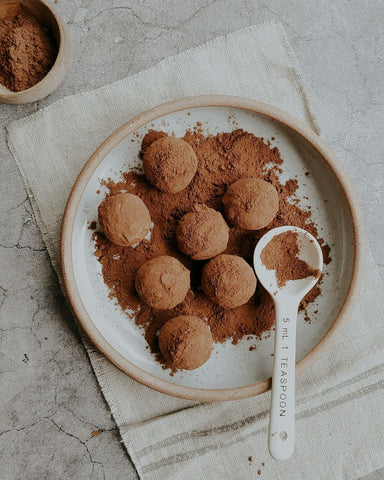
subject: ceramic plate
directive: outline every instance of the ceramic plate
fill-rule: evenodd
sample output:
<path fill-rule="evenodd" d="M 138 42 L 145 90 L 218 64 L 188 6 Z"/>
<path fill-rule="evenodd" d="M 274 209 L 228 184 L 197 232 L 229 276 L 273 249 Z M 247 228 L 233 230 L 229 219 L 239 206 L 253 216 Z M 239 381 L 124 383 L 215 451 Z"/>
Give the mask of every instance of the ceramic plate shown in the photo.
<path fill-rule="evenodd" d="M 137 380 L 155 389 L 177 396 L 199 400 L 224 400 L 240 398 L 261 393 L 269 388 L 272 369 L 273 335 L 258 341 L 244 339 L 235 346 L 229 341 L 223 344 L 215 344 L 214 351 L 208 362 L 197 370 L 179 372 L 172 376 L 157 363 L 147 348 L 142 331 L 108 296 L 108 290 L 103 281 L 100 264 L 94 254 L 94 245 L 89 223 L 97 219 L 97 208 L 104 196 L 103 178 L 121 179 L 121 172 L 141 165 L 138 155 L 142 138 L 150 128 L 157 129 L 180 136 L 200 122 L 205 134 L 214 134 L 240 128 L 271 141 L 272 145 L 278 147 L 284 160 L 282 179 L 297 178 L 300 187 L 297 193 L 303 205 L 312 205 L 312 215 L 320 234 L 331 247 L 332 262 L 325 266 L 322 293 L 308 309 L 311 323 L 305 322 L 303 313 L 299 313 L 297 331 L 297 373 L 301 372 L 325 351 L 346 320 L 356 294 L 361 267 L 362 225 L 358 203 L 348 179 L 340 164 L 321 139 L 302 123 L 273 107 L 251 100 L 235 97 L 210 96 L 189 98 L 162 105 L 142 114 L 124 125 L 106 140 L 90 159 L 77 179 L 67 205 L 62 229 L 62 263 L 67 294 L 80 323 L 97 347 L 120 369 Z M 257 345 L 256 349 L 249 351 L 250 345 Z"/>

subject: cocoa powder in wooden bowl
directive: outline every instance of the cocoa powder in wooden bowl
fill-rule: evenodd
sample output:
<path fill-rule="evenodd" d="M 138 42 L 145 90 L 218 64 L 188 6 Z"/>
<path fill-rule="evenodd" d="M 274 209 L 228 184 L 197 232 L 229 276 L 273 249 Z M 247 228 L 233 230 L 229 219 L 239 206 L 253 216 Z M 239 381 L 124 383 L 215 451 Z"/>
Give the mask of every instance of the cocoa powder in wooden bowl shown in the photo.
<path fill-rule="evenodd" d="M 50 5 L 41 0 L 8 0 L 0 2 L 0 102 L 18 104 L 34 102 L 48 95 L 61 83 L 68 69 L 70 50 L 70 42 L 65 23 Z"/>

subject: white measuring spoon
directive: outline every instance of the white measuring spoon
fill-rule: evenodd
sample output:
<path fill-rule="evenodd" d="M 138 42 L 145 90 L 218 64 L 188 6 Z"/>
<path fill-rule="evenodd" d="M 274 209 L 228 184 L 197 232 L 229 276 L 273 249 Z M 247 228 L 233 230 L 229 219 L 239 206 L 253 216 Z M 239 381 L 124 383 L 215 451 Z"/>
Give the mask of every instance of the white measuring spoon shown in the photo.
<path fill-rule="evenodd" d="M 261 252 L 274 236 L 284 232 L 290 231 L 298 233 L 297 242 L 299 249 L 299 258 L 305 261 L 311 268 L 321 270 L 323 265 L 323 257 L 321 248 L 316 239 L 308 232 L 297 227 L 289 226 L 274 228 L 266 233 L 258 242 L 254 252 L 254 266 L 258 279 L 271 296 L 274 302 L 276 315 L 275 342 L 272 388 L 271 408 L 270 412 L 268 446 L 271 456 L 278 460 L 286 460 L 292 456 L 295 443 L 295 377 L 296 347 L 296 323 L 299 304 L 302 299 L 317 282 L 320 278 L 312 276 L 303 279 L 288 281 L 284 287 L 278 287 L 275 270 L 268 270 L 262 262 L 260 256 Z"/>

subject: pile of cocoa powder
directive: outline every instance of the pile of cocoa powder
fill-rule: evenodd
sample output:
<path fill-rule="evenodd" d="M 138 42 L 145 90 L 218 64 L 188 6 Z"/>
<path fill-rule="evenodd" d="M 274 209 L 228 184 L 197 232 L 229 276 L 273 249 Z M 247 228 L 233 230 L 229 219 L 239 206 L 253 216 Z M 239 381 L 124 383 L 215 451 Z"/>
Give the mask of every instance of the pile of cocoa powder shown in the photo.
<path fill-rule="evenodd" d="M 319 277 L 321 273 L 320 270 L 311 268 L 306 261 L 299 258 L 298 232 L 286 231 L 274 236 L 270 242 L 261 250 L 260 258 L 265 267 L 270 270 L 275 270 L 275 274 L 278 287 L 286 286 L 286 281 L 302 279 L 309 277 Z"/>
<path fill-rule="evenodd" d="M 300 207 L 299 201 L 294 195 L 298 187 L 297 179 L 290 179 L 284 184 L 278 179 L 283 161 L 278 149 L 262 139 L 239 129 L 228 133 L 223 133 L 213 136 L 205 136 L 197 130 L 187 132 L 184 137 L 195 151 L 199 161 L 196 175 L 188 187 L 177 194 L 163 193 L 150 185 L 143 174 L 132 171 L 123 173 L 121 182 L 106 181 L 110 196 L 123 190 L 139 196 L 148 208 L 154 225 L 150 240 L 144 240 L 137 248 L 115 246 L 100 232 L 95 232 L 95 253 L 102 266 L 103 278 L 110 290 L 110 297 L 115 299 L 123 310 L 131 310 L 136 323 L 142 327 L 152 352 L 158 353 L 157 334 L 162 325 L 170 318 L 180 315 L 194 315 L 207 319 L 215 341 L 220 342 L 230 338 L 235 345 L 242 337 L 254 335 L 258 339 L 274 327 L 274 302 L 259 283 L 255 294 L 245 305 L 232 309 L 225 309 L 211 302 L 202 292 L 200 286 L 202 268 L 206 262 L 192 260 L 181 253 L 177 247 L 175 233 L 180 218 L 196 204 L 203 204 L 223 212 L 222 199 L 228 186 L 240 178 L 258 177 L 272 183 L 279 195 L 279 211 L 272 223 L 265 228 L 257 231 L 249 231 L 236 228 L 230 228 L 230 239 L 225 253 L 240 255 L 251 265 L 254 247 L 263 234 L 272 228 L 284 225 L 293 225 L 304 228 L 317 238 L 323 249 L 325 262 L 329 262 L 329 248 L 319 236 L 311 217 L 311 211 Z M 145 261 L 160 255 L 170 255 L 179 259 L 191 272 L 192 290 L 183 302 L 172 310 L 157 310 L 149 307 L 141 301 L 135 290 L 134 281 L 136 272 Z M 159 132 L 151 131 L 143 138 L 141 154 L 156 139 L 166 134 Z M 321 293 L 317 284 L 301 303 L 302 311 Z"/>
<path fill-rule="evenodd" d="M 10 4 L 6 2 L 0 4 L 0 83 L 8 89 L 14 92 L 23 91 L 33 86 L 43 79 L 52 67 L 56 59 L 58 50 L 56 41 L 50 29 L 43 24 L 20 4 Z"/>

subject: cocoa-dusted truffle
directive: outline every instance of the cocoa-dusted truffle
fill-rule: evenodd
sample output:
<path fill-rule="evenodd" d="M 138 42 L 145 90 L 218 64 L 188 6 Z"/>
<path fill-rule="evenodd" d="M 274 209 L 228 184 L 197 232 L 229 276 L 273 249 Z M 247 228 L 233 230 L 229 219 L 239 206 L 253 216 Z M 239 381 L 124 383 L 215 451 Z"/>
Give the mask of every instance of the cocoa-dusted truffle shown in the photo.
<path fill-rule="evenodd" d="M 150 129 L 144 137 L 142 141 L 140 153 L 141 158 L 142 157 L 149 146 L 153 143 L 160 138 L 166 137 L 168 135 L 164 132 L 158 131 L 151 129 Z"/>
<path fill-rule="evenodd" d="M 142 265 L 138 271 L 135 280 L 135 286 L 138 293 L 142 300 L 150 306 L 159 309 L 171 309 L 183 301 L 187 294 L 190 288 L 190 272 L 180 261 L 173 257 L 164 255 L 153 258 Z"/>
<path fill-rule="evenodd" d="M 261 179 L 253 178 L 241 179 L 233 183 L 228 189 L 223 199 L 226 217 L 233 226 L 250 230 L 257 230 L 266 226 L 273 220 L 277 213 L 279 208 L 279 201 L 278 194 L 274 187 L 269 183 Z"/>
<path fill-rule="evenodd" d="M 184 215 L 181 219 L 178 225 L 176 235 L 178 247 L 185 254 L 195 260 L 203 260 L 211 258 L 221 253 L 226 249 L 229 238 L 229 228 L 220 212 L 203 205 L 198 204 L 193 207 L 192 211 Z"/>
<path fill-rule="evenodd" d="M 251 296 L 255 293 L 257 281 L 253 270 L 244 259 L 238 256 L 225 254 L 221 254 L 208 262 L 204 267 L 202 274 L 202 289 L 208 298 L 226 308 L 234 308 L 247 303 Z"/>
<path fill-rule="evenodd" d="M 188 186 L 195 174 L 197 169 L 198 161 L 195 153 L 189 144 L 183 140 L 173 137 L 166 136 L 159 139 L 150 144 L 148 148 L 144 151 L 143 160 L 143 166 L 146 177 L 151 184 L 163 192 L 174 193 L 181 191 Z"/>
<path fill-rule="evenodd" d="M 150 228 L 151 224 L 151 218 L 148 210 L 145 204 L 138 196 L 128 193 L 119 193 L 108 197 L 98 206 L 98 217 L 101 228 L 108 239 L 113 243 L 120 246 L 131 246 L 143 240 Z"/>
<path fill-rule="evenodd" d="M 159 338 L 159 347 L 166 364 L 174 371 L 180 369 L 194 370 L 204 364 L 210 357 L 213 347 L 213 341 L 210 329 L 204 321 L 198 317 L 194 316 L 182 315 L 167 321 L 160 331 Z"/>

